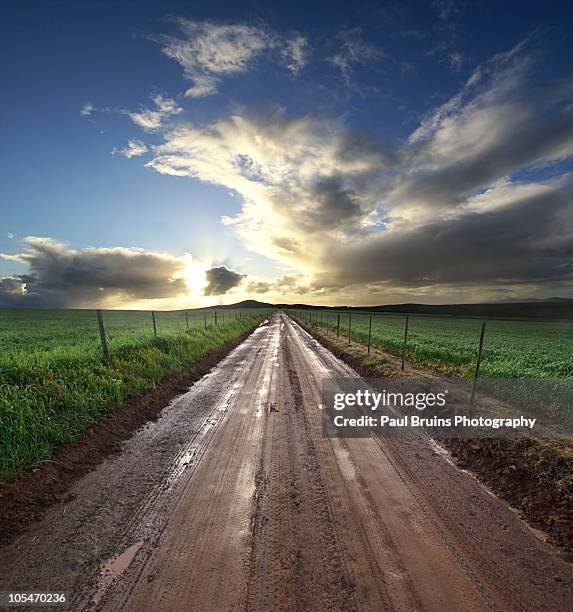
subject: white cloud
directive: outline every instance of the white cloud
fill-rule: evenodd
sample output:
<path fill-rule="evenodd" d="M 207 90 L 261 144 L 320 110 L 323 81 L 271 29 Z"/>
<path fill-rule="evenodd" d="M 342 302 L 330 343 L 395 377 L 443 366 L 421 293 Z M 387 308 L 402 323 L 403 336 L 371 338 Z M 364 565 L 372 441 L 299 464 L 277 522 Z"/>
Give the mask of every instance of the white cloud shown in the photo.
<path fill-rule="evenodd" d="M 183 110 L 173 99 L 165 98 L 160 95 L 156 95 L 152 100 L 154 103 L 155 107 L 151 109 L 143 109 L 137 112 L 128 112 L 129 116 L 133 122 L 144 130 L 149 132 L 156 131 L 161 128 L 165 119 L 170 116 L 181 114 Z"/>
<path fill-rule="evenodd" d="M 90 116 L 94 110 L 94 106 L 90 103 L 86 103 L 82 108 L 80 111 L 80 116 L 85 117 Z"/>
<path fill-rule="evenodd" d="M 308 53 L 308 40 L 303 36 L 299 35 L 285 42 L 283 49 L 281 51 L 281 55 L 284 63 L 288 70 L 295 76 L 296 76 L 303 70 L 307 63 Z"/>
<path fill-rule="evenodd" d="M 283 38 L 265 26 L 238 23 L 232 24 L 223 24 L 206 21 L 196 21 L 178 17 L 176 21 L 182 36 L 163 36 L 158 39 L 163 45 L 162 52 L 168 57 L 178 62 L 183 68 L 185 77 L 194 83 L 185 93 L 186 97 L 196 98 L 203 97 L 216 93 L 222 78 L 246 73 L 265 53 L 267 58 L 280 60 L 293 75 L 297 76 L 306 64 L 308 44 L 303 36 L 297 35 L 292 38 Z"/>
<path fill-rule="evenodd" d="M 532 282 L 568 282 L 573 271 L 572 246 L 567 240 L 573 221 L 564 208 L 571 195 L 568 175 L 541 181 L 512 179 L 516 172 L 573 155 L 573 90 L 563 87 L 541 95 L 530 88 L 533 63 L 520 46 L 497 56 L 475 70 L 460 92 L 425 118 L 403 146 L 391 148 L 348 130 L 339 122 L 310 117 L 290 118 L 278 111 L 262 120 L 239 115 L 204 126 L 182 124 L 163 133 L 164 143 L 154 148 L 148 167 L 165 174 L 192 177 L 238 193 L 244 201 L 241 213 L 222 219 L 236 229 L 249 248 L 301 272 L 292 292 L 332 290 L 357 282 L 394 283 L 394 287 L 444 287 L 461 282 L 466 267 L 466 286 L 495 284 L 497 278 L 516 285 Z M 252 291 L 280 291 L 276 282 L 251 284 Z M 530 234 L 537 226 L 544 239 L 532 240 Z M 493 240 L 479 237 L 489 231 Z M 560 247 L 549 249 L 550 241 Z"/>
<path fill-rule="evenodd" d="M 117 152 L 118 153 L 129 159 L 131 158 L 140 156 L 144 154 L 149 151 L 149 149 L 146 144 L 139 140 L 130 140 L 127 145 L 127 146 L 122 149 L 115 149 L 111 152 L 114 156 Z"/>

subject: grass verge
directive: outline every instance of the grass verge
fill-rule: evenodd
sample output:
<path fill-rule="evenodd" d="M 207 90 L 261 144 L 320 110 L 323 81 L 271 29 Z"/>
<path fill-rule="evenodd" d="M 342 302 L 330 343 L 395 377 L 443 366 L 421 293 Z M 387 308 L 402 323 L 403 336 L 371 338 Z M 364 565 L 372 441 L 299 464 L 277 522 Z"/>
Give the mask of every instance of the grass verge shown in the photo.
<path fill-rule="evenodd" d="M 111 412 L 124 405 L 128 399 L 155 387 L 157 383 L 206 357 L 257 326 L 265 316 L 255 313 L 241 319 L 229 321 L 218 327 L 210 325 L 205 329 L 194 328 L 180 334 L 142 340 L 123 345 L 113 352 L 109 364 L 104 364 L 98 352 L 34 352 L 33 347 L 23 352 L 21 358 L 0 359 L 0 482 L 13 480 L 24 472 L 50 461 L 55 447 L 76 441 L 87 428 L 103 419 Z"/>

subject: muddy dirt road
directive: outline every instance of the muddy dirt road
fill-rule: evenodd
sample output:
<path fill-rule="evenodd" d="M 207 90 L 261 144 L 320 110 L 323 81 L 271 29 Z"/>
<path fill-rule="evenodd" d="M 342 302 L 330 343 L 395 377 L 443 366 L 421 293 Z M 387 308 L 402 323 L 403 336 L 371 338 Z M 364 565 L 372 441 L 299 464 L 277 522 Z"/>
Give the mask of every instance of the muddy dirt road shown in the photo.
<path fill-rule="evenodd" d="M 75 485 L 67 502 L 52 507 L 41 522 L 0 551 L 0 590 L 64 591 L 70 595 L 70 609 L 198 611 L 225 610 L 429 610 L 433 611 L 484 610 L 570 610 L 573 587 L 573 570 L 504 504 L 489 493 L 470 475 L 456 468 L 439 448 L 427 440 L 329 439 L 321 438 L 320 399 L 322 378 L 356 375 L 285 315 L 275 315 L 190 390 L 166 407 L 160 420 L 145 427 L 126 443 L 122 453 L 111 458 Z"/>

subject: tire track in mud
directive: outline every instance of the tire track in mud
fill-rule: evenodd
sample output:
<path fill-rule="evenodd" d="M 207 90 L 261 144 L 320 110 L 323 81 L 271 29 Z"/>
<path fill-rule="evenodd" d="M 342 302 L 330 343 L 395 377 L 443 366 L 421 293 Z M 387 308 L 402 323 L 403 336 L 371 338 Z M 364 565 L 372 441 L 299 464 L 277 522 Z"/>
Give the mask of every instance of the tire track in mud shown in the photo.
<path fill-rule="evenodd" d="M 277 406 L 269 410 L 263 459 L 259 478 L 260 484 L 253 523 L 253 542 L 246 608 L 253 611 L 274 610 L 334 610 L 349 611 L 357 609 L 353 599 L 353 586 L 346 572 L 320 464 L 306 418 L 300 381 L 283 333 L 279 364 Z"/>
<path fill-rule="evenodd" d="M 569 610 L 573 584 L 573 571 L 551 549 L 539 541 L 508 507 L 486 490 L 472 477 L 457 468 L 440 453 L 430 439 L 396 440 L 373 438 L 380 452 L 414 499 L 425 522 L 436 533 L 490 610 L 552 610 Z M 300 340 L 322 366 L 326 376 L 359 377 L 354 370 L 336 358 L 298 325 L 293 325 Z"/>
<path fill-rule="evenodd" d="M 307 398 L 305 403 L 312 435 L 320 451 L 321 466 L 327 477 L 334 503 L 335 518 L 344 550 L 349 573 L 353 576 L 352 581 L 357 586 L 355 596 L 358 608 L 362 610 L 406 610 L 415 611 L 423 609 L 408 573 L 392 541 L 390 533 L 379 516 L 379 510 L 369 494 L 368 489 L 342 440 L 334 441 L 342 443 L 336 448 L 330 440 L 322 437 L 321 415 L 318 409 L 319 399 L 316 394 L 316 382 L 311 374 L 320 360 L 314 349 L 310 349 L 306 339 L 302 338 L 306 350 L 301 352 L 291 337 L 292 349 L 297 355 L 300 371 L 305 383 Z M 360 495 L 356 495 L 356 490 L 349 481 L 360 482 Z"/>
<path fill-rule="evenodd" d="M 105 602 L 107 592 L 113 587 L 115 582 L 122 579 L 122 575 L 127 566 L 116 575 L 105 568 L 110 566 L 129 549 L 140 544 L 128 564 L 130 572 L 129 580 L 125 580 L 121 600 L 123 606 L 146 568 L 148 562 L 153 555 L 168 524 L 171 512 L 177 500 L 176 491 L 184 488 L 193 475 L 219 428 L 224 421 L 229 407 L 241 390 L 240 380 L 249 369 L 249 361 L 239 362 L 233 372 L 227 388 L 223 390 L 209 413 L 179 450 L 157 484 L 123 527 L 116 541 L 116 554 L 101 565 L 97 572 L 86 572 L 86 576 L 91 576 L 83 592 L 73 597 L 71 603 L 75 609 L 96 609 Z M 255 350 L 254 359 L 259 355 L 261 348 Z"/>

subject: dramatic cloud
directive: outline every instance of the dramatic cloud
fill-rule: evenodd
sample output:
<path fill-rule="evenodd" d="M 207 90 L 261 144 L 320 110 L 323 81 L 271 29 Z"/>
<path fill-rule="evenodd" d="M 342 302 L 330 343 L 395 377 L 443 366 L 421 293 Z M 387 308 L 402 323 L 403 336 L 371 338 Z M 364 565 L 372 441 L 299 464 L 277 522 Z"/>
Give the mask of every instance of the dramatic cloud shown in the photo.
<path fill-rule="evenodd" d="M 29 274 L 0 279 L 0 306 L 87 307 L 102 305 L 118 305 L 136 300 L 170 298 L 185 294 L 190 290 L 184 277 L 189 267 L 189 257 L 175 257 L 166 254 L 118 247 L 112 248 L 89 248 L 74 250 L 49 238 L 27 237 L 24 241 L 27 250 L 17 255 L 3 255 L 3 259 L 12 259 L 29 265 Z"/>
<path fill-rule="evenodd" d="M 250 248 L 301 272 L 291 293 L 348 287 L 355 283 L 369 283 L 369 287 L 443 288 L 455 286 L 479 287 L 492 292 L 501 285 L 535 288 L 546 283 L 570 292 L 573 272 L 571 205 L 571 179 L 555 164 L 573 156 L 573 86 L 567 81 L 537 90 L 530 85 L 535 63 L 521 45 L 494 57 L 475 70 L 459 93 L 427 116 L 402 146 L 388 147 L 365 135 L 348 130 L 339 122 L 310 117 L 293 118 L 278 110 L 263 118 L 236 116 L 204 126 L 183 123 L 163 133 L 164 143 L 153 148 L 154 158 L 146 165 L 165 175 L 188 176 L 240 193 L 244 203 L 241 213 L 222 220 L 236 229 Z M 281 292 L 281 278 L 274 281 L 254 281 L 247 286 L 251 292 Z M 359 51 L 349 44 L 340 53 L 348 58 L 366 57 L 372 50 Z M 545 170 L 547 178 L 534 180 L 523 173 L 533 169 Z"/>
<path fill-rule="evenodd" d="M 381 175 L 396 162 L 392 153 L 378 147 L 368 137 L 345 130 L 337 123 L 306 118 L 293 120 L 278 112 L 260 121 L 237 116 L 203 128 L 187 124 L 168 133 L 164 144 L 154 148 L 155 158 L 147 165 L 162 173 L 179 176 L 189 176 L 236 191 L 244 198 L 245 204 L 242 212 L 237 218 L 223 220 L 235 226 L 254 250 L 288 260 L 294 258 L 306 266 L 312 263 L 316 246 L 315 239 L 328 240 L 337 235 L 354 235 L 366 230 L 375 220 Z"/>
<path fill-rule="evenodd" d="M 187 97 L 203 97 L 216 93 L 222 77 L 236 75 L 247 72 L 256 60 L 265 52 L 273 52 L 292 74 L 297 75 L 306 64 L 307 41 L 300 35 L 286 41 L 266 27 L 243 24 L 219 24 L 206 21 L 202 22 L 179 18 L 176 21 L 182 36 L 163 36 L 158 39 L 163 46 L 163 53 L 183 66 L 185 77 L 194 83 L 186 92 Z"/>
<path fill-rule="evenodd" d="M 205 274 L 206 276 L 207 284 L 204 290 L 204 295 L 208 296 L 221 295 L 236 287 L 242 282 L 246 275 L 240 274 L 223 266 L 219 266 L 208 269 Z"/>

